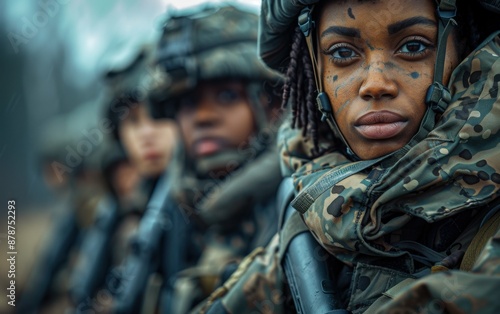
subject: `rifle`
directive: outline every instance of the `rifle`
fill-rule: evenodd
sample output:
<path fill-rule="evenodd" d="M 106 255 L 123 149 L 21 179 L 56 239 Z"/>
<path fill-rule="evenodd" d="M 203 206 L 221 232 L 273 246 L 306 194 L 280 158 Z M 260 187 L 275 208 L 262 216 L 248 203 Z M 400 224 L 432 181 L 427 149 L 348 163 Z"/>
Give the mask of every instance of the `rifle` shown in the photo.
<path fill-rule="evenodd" d="M 147 205 L 144 217 L 140 221 L 138 231 L 131 244 L 131 253 L 126 259 L 123 271 L 124 279 L 120 290 L 115 301 L 113 312 L 118 314 L 133 313 L 139 313 L 142 304 L 142 296 L 145 290 L 149 276 L 156 271 L 161 270 L 166 267 L 171 267 L 170 259 L 175 259 L 180 261 L 181 255 L 168 254 L 160 255 L 163 245 L 168 244 L 167 251 L 173 252 L 169 250 L 175 246 L 182 245 L 177 237 L 175 229 L 186 223 L 178 221 L 180 213 L 175 203 L 171 198 L 171 182 L 165 172 L 159 179 L 154 190 L 151 198 Z M 162 259 L 169 261 L 166 266 L 159 265 Z M 167 278 L 165 273 L 163 278 Z"/>
<path fill-rule="evenodd" d="M 68 259 L 68 254 L 76 241 L 79 231 L 75 211 L 71 210 L 64 213 L 60 220 L 56 224 L 47 246 L 39 259 L 40 261 L 32 272 L 29 282 L 20 302 L 18 312 L 21 313 L 34 313 L 38 312 L 43 303 L 49 296 L 51 287 L 55 276 L 58 270 L 61 269 Z"/>
<path fill-rule="evenodd" d="M 160 303 L 160 313 L 169 314 L 174 312 L 175 304 L 176 302 L 174 294 L 175 288 L 176 274 L 185 268 L 186 264 L 186 249 L 188 245 L 190 230 L 185 219 L 182 214 L 184 210 L 175 204 L 169 214 L 169 218 L 172 223 L 172 228 L 169 229 L 164 238 L 163 253 L 161 262 L 161 272 L 165 281 L 161 290 Z"/>
<path fill-rule="evenodd" d="M 70 296 L 78 311 L 83 310 L 79 308 L 85 301 L 95 295 L 96 291 L 102 283 L 108 269 L 110 259 L 111 239 L 117 224 L 119 216 L 119 210 L 116 202 L 110 194 L 100 200 L 97 209 L 97 217 L 94 225 L 85 236 L 82 243 L 78 262 L 70 280 Z"/>
<path fill-rule="evenodd" d="M 299 214 L 289 203 L 293 197 L 293 187 L 291 178 L 286 178 L 280 187 L 278 199 L 282 210 L 282 228 L 280 238 L 288 238 L 286 229 L 294 228 L 299 230 L 290 230 L 294 233 L 288 243 L 280 243 L 281 260 L 294 302 L 296 310 L 298 314 L 312 313 L 337 314 L 350 314 L 347 310 L 341 309 L 339 293 L 335 288 L 333 274 L 329 271 L 338 261 L 322 248 L 305 226 Z M 323 258 L 319 259 L 320 254 Z"/>

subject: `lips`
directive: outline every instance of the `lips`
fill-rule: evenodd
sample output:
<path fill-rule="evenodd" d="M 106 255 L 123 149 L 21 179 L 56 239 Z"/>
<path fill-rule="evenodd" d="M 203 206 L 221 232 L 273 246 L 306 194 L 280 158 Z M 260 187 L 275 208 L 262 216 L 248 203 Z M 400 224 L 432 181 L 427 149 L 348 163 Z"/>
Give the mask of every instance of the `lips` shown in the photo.
<path fill-rule="evenodd" d="M 195 155 L 200 156 L 206 156 L 214 154 L 219 152 L 223 150 L 228 146 L 226 140 L 222 138 L 208 137 L 206 138 L 202 138 L 195 141 L 193 145 L 193 151 Z"/>
<path fill-rule="evenodd" d="M 382 140 L 391 138 L 403 131 L 407 124 L 407 119 L 393 112 L 387 111 L 380 111 L 376 112 L 371 112 L 364 115 L 355 122 L 355 127 L 361 135 L 369 139 Z"/>
<path fill-rule="evenodd" d="M 144 159 L 147 160 L 156 160 L 162 157 L 162 154 L 158 152 L 152 151 L 151 152 L 147 152 L 144 156 Z"/>

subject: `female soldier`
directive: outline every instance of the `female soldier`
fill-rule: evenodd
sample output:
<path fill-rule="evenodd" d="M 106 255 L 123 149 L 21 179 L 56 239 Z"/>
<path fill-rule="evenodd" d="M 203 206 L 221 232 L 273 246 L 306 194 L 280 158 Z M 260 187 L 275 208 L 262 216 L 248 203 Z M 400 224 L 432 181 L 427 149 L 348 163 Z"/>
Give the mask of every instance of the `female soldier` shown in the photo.
<path fill-rule="evenodd" d="M 105 75 L 106 90 L 103 98 L 104 116 L 100 124 L 106 124 L 113 137 L 105 139 L 109 147 L 102 161 L 103 175 L 109 193 L 102 200 L 97 208 L 97 214 L 92 227 L 84 237 L 78 264 L 71 278 L 70 294 L 76 309 L 80 311 L 94 310 L 98 312 L 112 306 L 111 299 L 119 295 L 124 274 L 122 266 L 132 250 L 130 244 L 136 235 L 148 203 L 161 176 L 164 176 L 177 140 L 177 129 L 173 121 L 152 119 L 148 111 L 145 99 L 146 89 L 144 81 L 148 78 L 148 63 L 152 55 L 151 46 L 146 45 L 138 47 L 134 46 L 125 60 L 112 60 L 109 69 Z"/>
<path fill-rule="evenodd" d="M 256 54 L 258 16 L 239 7 L 226 4 L 220 6 L 202 5 L 189 14 L 177 12 L 166 21 L 157 49 L 159 76 L 164 78 L 151 94 L 153 112 L 175 118 L 179 125 L 183 155 L 179 154 L 173 161 L 172 179 L 175 183 L 172 194 L 186 220 L 184 231 L 175 232 L 174 243 L 163 254 L 173 261 L 173 255 L 180 261 L 164 267 L 165 292 L 161 306 L 163 311 L 170 313 L 185 313 L 211 293 L 216 285 L 232 269 L 224 266 L 234 261 L 238 261 L 257 247 L 267 244 L 276 231 L 276 192 L 281 180 L 278 156 L 272 134 L 277 132 L 276 120 L 280 118 L 279 98 L 270 94 L 273 85 L 278 84 L 281 76 L 267 68 Z M 175 253 L 175 246 L 183 248 Z"/>
<path fill-rule="evenodd" d="M 286 66 L 287 82 L 284 89 L 284 101 L 292 105 L 293 124 L 304 132 L 293 132 L 285 126 L 281 132 L 282 165 L 286 175 L 292 175 L 296 195 L 290 206 L 296 209 L 265 253 L 247 259 L 228 282 L 208 300 L 209 313 L 286 313 L 290 297 L 283 279 L 289 279 L 296 310 L 306 312 L 320 308 L 321 297 L 311 305 L 301 293 L 304 286 L 316 296 L 330 292 L 336 304 L 328 309 L 339 313 L 410 312 L 488 313 L 500 310 L 500 301 L 493 295 L 500 284 L 499 269 L 498 197 L 500 184 L 498 105 L 498 81 L 500 42 L 496 26 L 491 24 L 492 14 L 479 6 L 499 11 L 493 2 L 435 1 L 278 1 L 264 0 L 261 15 L 260 53 L 266 63 L 277 70 Z M 293 231 L 303 226 L 327 252 L 331 277 L 322 279 L 316 287 L 309 277 L 296 277 L 292 273 L 308 271 L 298 265 L 300 259 L 293 260 Z M 314 264 L 322 255 L 312 251 L 301 258 Z M 297 20 L 299 24 L 292 36 L 288 36 Z M 290 59 L 284 58 L 288 46 Z"/>

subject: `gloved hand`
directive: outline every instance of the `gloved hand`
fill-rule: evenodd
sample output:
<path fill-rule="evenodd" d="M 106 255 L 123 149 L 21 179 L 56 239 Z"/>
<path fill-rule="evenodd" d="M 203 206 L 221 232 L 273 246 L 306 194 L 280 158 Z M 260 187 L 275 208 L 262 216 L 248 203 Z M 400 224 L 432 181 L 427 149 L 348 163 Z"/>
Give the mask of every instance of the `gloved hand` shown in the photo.
<path fill-rule="evenodd" d="M 290 52 L 291 41 L 295 26 L 298 24 L 298 16 L 304 7 L 317 3 L 320 0 L 263 0 L 261 10 L 259 29 L 259 53 L 264 62 L 269 66 L 278 70 L 287 66 L 286 60 Z"/>

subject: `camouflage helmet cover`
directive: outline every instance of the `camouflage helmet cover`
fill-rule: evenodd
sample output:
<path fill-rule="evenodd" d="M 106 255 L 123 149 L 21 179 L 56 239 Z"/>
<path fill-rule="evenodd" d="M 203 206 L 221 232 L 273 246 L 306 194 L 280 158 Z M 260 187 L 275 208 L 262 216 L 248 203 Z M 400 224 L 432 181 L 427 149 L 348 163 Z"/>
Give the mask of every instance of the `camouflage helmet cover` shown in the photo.
<path fill-rule="evenodd" d="M 152 78 L 150 67 L 152 60 L 152 56 L 153 46 L 149 44 L 144 44 L 138 47 L 134 47 L 125 53 L 125 58 L 121 58 L 116 57 L 109 65 L 103 76 L 105 85 L 104 100 L 104 116 L 109 119 L 114 127 L 113 132 L 114 139 L 119 139 L 118 130 L 121 121 L 129 111 L 130 107 L 147 100 L 146 98 L 149 86 L 149 82 Z"/>
<path fill-rule="evenodd" d="M 258 23 L 258 15 L 230 5 L 224 5 L 217 7 L 204 7 L 195 14 L 171 16 L 164 25 L 163 32 L 158 44 L 156 54 L 157 70 L 163 72 L 163 82 L 153 90 L 152 95 L 163 99 L 177 96 L 195 88 L 199 81 L 234 78 L 252 81 L 257 80 L 278 80 L 280 76 L 266 67 L 264 63 L 259 59 L 257 51 Z"/>

